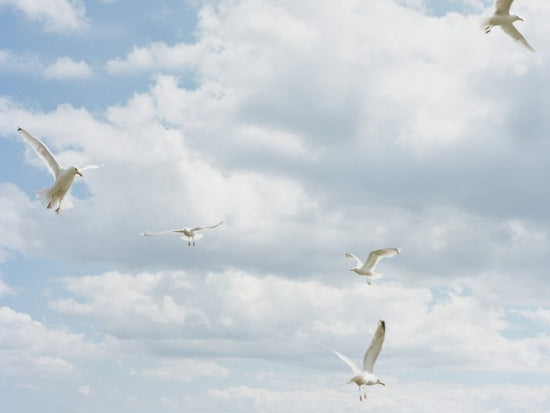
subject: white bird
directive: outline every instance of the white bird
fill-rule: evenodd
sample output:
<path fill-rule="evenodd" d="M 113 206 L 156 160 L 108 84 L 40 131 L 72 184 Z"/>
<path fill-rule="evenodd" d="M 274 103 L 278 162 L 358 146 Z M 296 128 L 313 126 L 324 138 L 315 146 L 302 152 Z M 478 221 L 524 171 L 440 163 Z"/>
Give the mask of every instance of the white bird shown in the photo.
<path fill-rule="evenodd" d="M 522 21 L 524 20 L 516 15 L 510 15 L 509 12 L 513 0 L 496 0 L 494 8 L 495 8 L 494 14 L 492 16 L 485 20 L 484 25 L 485 32 L 489 33 L 493 26 L 500 26 L 503 31 L 525 47 L 531 51 L 535 51 L 529 44 L 520 32 L 515 27 L 513 24 L 516 21 Z"/>
<path fill-rule="evenodd" d="M 393 257 L 401 253 L 401 248 L 387 248 L 385 249 L 380 249 L 370 252 L 369 256 L 364 264 L 353 254 L 348 252 L 344 255 L 348 258 L 351 258 L 355 260 L 357 264 L 356 266 L 350 269 L 350 271 L 353 271 L 359 275 L 367 276 L 367 282 L 370 286 L 372 279 L 382 278 L 383 274 L 374 272 L 375 268 L 378 263 L 382 258 Z"/>
<path fill-rule="evenodd" d="M 47 208 L 50 209 L 56 205 L 55 213 L 60 213 L 62 203 L 65 199 L 64 206 L 69 208 L 72 204 L 65 197 L 69 192 L 76 175 L 83 176 L 82 172 L 87 169 L 94 169 L 103 167 L 103 165 L 90 165 L 80 168 L 73 166 L 66 168 L 61 167 L 46 145 L 37 138 L 23 129 L 19 127 L 18 131 L 23 139 L 29 143 L 32 147 L 46 162 L 55 180 L 54 184 L 50 188 L 42 189 L 37 192 L 38 197 L 47 202 Z"/>
<path fill-rule="evenodd" d="M 337 356 L 347 364 L 352 370 L 354 375 L 346 384 L 354 383 L 359 387 L 360 397 L 360 401 L 366 400 L 366 386 L 378 384 L 385 386 L 385 383 L 379 378 L 373 374 L 373 368 L 380 352 L 385 338 L 385 320 L 379 320 L 376 331 L 364 356 L 363 361 L 363 370 L 359 369 L 357 365 L 350 359 L 346 356 L 334 350 L 329 348 Z"/>
<path fill-rule="evenodd" d="M 184 234 L 180 238 L 184 240 L 187 239 L 188 245 L 192 245 L 195 246 L 195 240 L 201 238 L 202 234 L 197 233 L 198 231 L 206 229 L 212 229 L 218 227 L 224 222 L 222 221 L 217 224 L 212 226 L 204 227 L 199 227 L 189 228 L 185 227 L 180 229 L 173 229 L 165 231 L 159 232 L 142 232 L 141 235 L 146 236 L 164 235 L 172 233 L 179 233 Z"/>

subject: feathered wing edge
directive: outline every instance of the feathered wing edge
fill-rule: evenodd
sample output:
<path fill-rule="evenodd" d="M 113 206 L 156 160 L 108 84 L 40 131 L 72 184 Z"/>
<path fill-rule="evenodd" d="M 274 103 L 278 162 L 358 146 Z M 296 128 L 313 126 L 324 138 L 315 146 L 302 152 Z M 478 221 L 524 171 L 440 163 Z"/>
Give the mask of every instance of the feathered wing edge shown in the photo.
<path fill-rule="evenodd" d="M 363 370 L 372 373 L 374 365 L 377 359 L 382 347 L 384 341 L 386 328 L 384 320 L 379 320 L 377 328 L 373 337 L 365 354 L 363 362 Z"/>
<path fill-rule="evenodd" d="M 57 178 L 62 168 L 47 146 L 41 141 L 37 138 L 25 130 L 19 127 L 18 130 L 19 133 L 22 138 L 31 145 L 35 152 L 41 156 L 47 164 L 54 178 Z"/>

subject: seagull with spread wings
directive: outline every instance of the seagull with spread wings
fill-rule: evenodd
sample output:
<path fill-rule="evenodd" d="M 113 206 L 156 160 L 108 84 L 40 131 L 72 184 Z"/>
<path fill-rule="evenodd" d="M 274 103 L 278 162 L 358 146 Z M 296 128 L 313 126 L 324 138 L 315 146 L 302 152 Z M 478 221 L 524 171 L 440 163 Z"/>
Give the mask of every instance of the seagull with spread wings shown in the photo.
<path fill-rule="evenodd" d="M 187 238 L 188 246 L 192 245 L 195 246 L 195 240 L 200 238 L 203 236 L 197 232 L 206 229 L 212 229 L 218 227 L 224 222 L 222 221 L 217 224 L 212 226 L 204 227 L 200 227 L 175 229 L 159 232 L 144 232 L 140 235 L 146 236 L 165 235 L 173 233 L 177 233 L 184 234 L 180 238 L 185 240 Z"/>
<path fill-rule="evenodd" d="M 369 255 L 365 263 L 361 262 L 354 254 L 348 252 L 344 255 L 348 258 L 354 259 L 357 265 L 349 270 L 353 271 L 359 275 L 367 277 L 367 282 L 370 286 L 371 282 L 371 279 L 381 278 L 383 274 L 374 272 L 375 269 L 379 261 L 383 258 L 394 257 L 402 252 L 400 248 L 386 248 L 372 251 Z"/>
<path fill-rule="evenodd" d="M 366 386 L 378 384 L 385 386 L 385 383 L 379 378 L 373 374 L 373 369 L 382 347 L 385 336 L 385 320 L 379 320 L 376 331 L 364 356 L 363 361 L 363 366 L 362 370 L 350 359 L 346 356 L 334 350 L 329 348 L 330 350 L 350 367 L 354 375 L 346 384 L 354 383 L 359 387 L 360 397 L 360 401 L 367 400 L 366 390 Z"/>
<path fill-rule="evenodd" d="M 513 24 L 516 21 L 522 21 L 524 20 L 516 15 L 510 15 L 509 12 L 513 0 L 496 0 L 494 8 L 495 8 L 494 14 L 492 16 L 485 20 L 484 25 L 485 32 L 489 33 L 493 26 L 500 26 L 502 30 L 516 41 L 522 44 L 526 48 L 534 52 L 534 50 L 519 31 L 515 27 Z"/>
<path fill-rule="evenodd" d="M 50 170 L 55 180 L 54 184 L 49 188 L 38 190 L 38 197 L 44 200 L 47 204 L 47 208 L 50 209 L 57 205 L 55 212 L 59 215 L 63 201 L 66 208 L 72 205 L 69 200 L 65 198 L 69 192 L 76 175 L 83 176 L 82 172 L 87 169 L 101 168 L 104 165 L 90 165 L 80 168 L 73 166 L 66 168 L 62 168 L 47 146 L 37 138 L 23 129 L 18 127 L 18 132 L 23 139 L 32 146 L 36 153 L 43 158 Z"/>

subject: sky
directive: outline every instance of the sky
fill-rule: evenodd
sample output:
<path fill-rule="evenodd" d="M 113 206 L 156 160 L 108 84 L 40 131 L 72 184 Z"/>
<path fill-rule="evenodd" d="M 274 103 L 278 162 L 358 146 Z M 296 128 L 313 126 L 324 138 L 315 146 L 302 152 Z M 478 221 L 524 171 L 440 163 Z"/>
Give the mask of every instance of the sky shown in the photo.
<path fill-rule="evenodd" d="M 550 56 L 548 49 L 550 6 L 547 0 L 516 0 L 511 10 L 525 20 L 515 24 L 537 52 L 526 51 L 497 28 L 486 36 L 480 25 L 492 11 L 492 1 L 478 0 L 159 0 L 0 0 L 0 401 L 17 413 L 264 412 L 549 412 L 550 400 L 550 257 L 549 120 Z M 36 191 L 53 183 L 46 166 L 17 133 L 18 126 L 43 139 L 63 166 L 102 163 L 104 169 L 86 171 L 70 190 L 73 206 L 56 215 L 36 199 Z M 374 371 L 388 385 L 368 387 L 368 400 L 362 403 L 348 367 L 319 343 L 360 362 L 380 318 L 386 320 L 386 338 Z M 400 256 L 382 261 L 377 269 L 385 275 L 369 285 L 349 269 L 355 264 L 343 255 L 349 251 L 365 259 L 369 251 L 386 247 L 402 247 Z M 141 237 L 140 232 L 212 224 L 225 222 L 191 246 L 177 236 Z"/>

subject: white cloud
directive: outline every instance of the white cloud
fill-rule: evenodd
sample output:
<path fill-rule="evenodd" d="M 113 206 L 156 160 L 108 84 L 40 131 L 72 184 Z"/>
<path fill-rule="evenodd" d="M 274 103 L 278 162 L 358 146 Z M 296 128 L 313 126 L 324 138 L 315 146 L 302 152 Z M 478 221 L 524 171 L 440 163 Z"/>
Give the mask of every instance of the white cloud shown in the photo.
<path fill-rule="evenodd" d="M 544 371 L 550 370 L 550 355 L 547 336 L 517 340 L 506 338 L 503 333 L 509 327 L 504 309 L 485 306 L 479 298 L 449 293 L 438 300 L 426 289 L 405 288 L 391 284 L 381 284 L 373 288 L 361 288 L 350 280 L 351 285 L 339 288 L 312 281 L 287 280 L 273 276 L 254 276 L 236 270 L 204 276 L 170 272 L 166 273 L 128 275 L 111 272 L 102 275 L 63 279 L 62 283 L 68 291 L 80 298 L 56 299 L 51 304 L 51 308 L 63 314 L 76 317 L 104 327 L 103 333 L 131 342 L 138 337 L 152 353 L 181 355 L 191 351 L 208 356 L 217 355 L 260 358 L 298 357 L 310 361 L 326 351 L 316 345 L 316 338 L 351 356 L 360 357 L 379 317 L 386 319 L 388 327 L 384 358 L 387 372 L 394 368 L 417 366 L 445 368 L 529 371 L 535 367 Z M 177 377 L 176 372 L 161 368 L 148 371 L 148 375 Z M 185 337 L 202 339 L 200 346 Z M 412 362 L 413 354 L 423 354 Z M 277 348 L 268 343 L 278 343 Z"/>
<path fill-rule="evenodd" d="M 193 359 L 173 359 L 169 360 L 161 360 L 156 367 L 148 368 L 141 371 L 140 375 L 147 378 L 170 381 L 177 381 L 188 382 L 196 378 L 212 377 L 218 380 L 222 379 L 228 376 L 230 372 L 227 368 L 213 362 L 205 362 Z"/>
<path fill-rule="evenodd" d="M 104 344 L 97 344 L 86 341 L 82 335 L 72 333 L 66 330 L 49 328 L 34 319 L 28 314 L 17 312 L 6 306 L 0 308 L 0 370 L 9 374 L 28 376 L 53 377 L 63 377 L 72 373 L 75 368 L 70 359 L 85 359 L 96 358 L 102 355 L 106 348 Z"/>
<path fill-rule="evenodd" d="M 0 7 L 5 6 L 10 6 L 24 13 L 28 19 L 42 23 L 46 31 L 51 32 L 61 32 L 61 33 L 83 29 L 86 24 L 84 3 L 80 0 L 0 0 Z"/>
<path fill-rule="evenodd" d="M 56 60 L 56 62 L 44 69 L 44 76 L 49 79 L 83 79 L 91 77 L 93 73 L 92 70 L 86 62 L 82 61 L 77 62 L 68 57 L 61 57 Z"/>
<path fill-rule="evenodd" d="M 464 412 L 482 413 L 487 411 L 512 412 L 519 410 L 538 412 L 544 412 L 549 401 L 548 386 L 539 386 L 533 387 L 497 384 L 488 386 L 458 385 L 416 381 L 412 383 L 393 383 L 385 387 L 374 387 L 368 389 L 368 411 L 376 413 L 380 412 L 433 413 L 444 411 L 453 413 Z M 318 385 L 314 388 L 286 390 L 275 390 L 262 387 L 234 386 L 223 389 L 212 389 L 202 397 L 192 396 L 189 406 L 196 412 L 206 412 L 211 411 L 221 404 L 228 410 L 234 412 L 262 411 L 267 413 L 285 411 L 293 411 L 323 413 L 342 411 L 355 413 L 365 411 L 365 404 L 358 401 L 356 389 L 351 387 L 341 390 L 341 386 L 335 385 L 331 388 Z"/>
<path fill-rule="evenodd" d="M 11 295 L 15 294 L 12 288 L 8 285 L 0 278 L 0 297 L 6 296 L 7 295 Z"/>
<path fill-rule="evenodd" d="M 24 253 L 37 247 L 39 243 L 37 240 L 24 234 L 31 234 L 37 230 L 37 224 L 35 220 L 24 218 L 28 211 L 33 208 L 32 204 L 21 190 L 12 184 L 6 183 L 0 184 L 0 229 L 3 235 L 0 241 L 0 262 L 5 261 L 11 253 L 18 251 Z"/>

